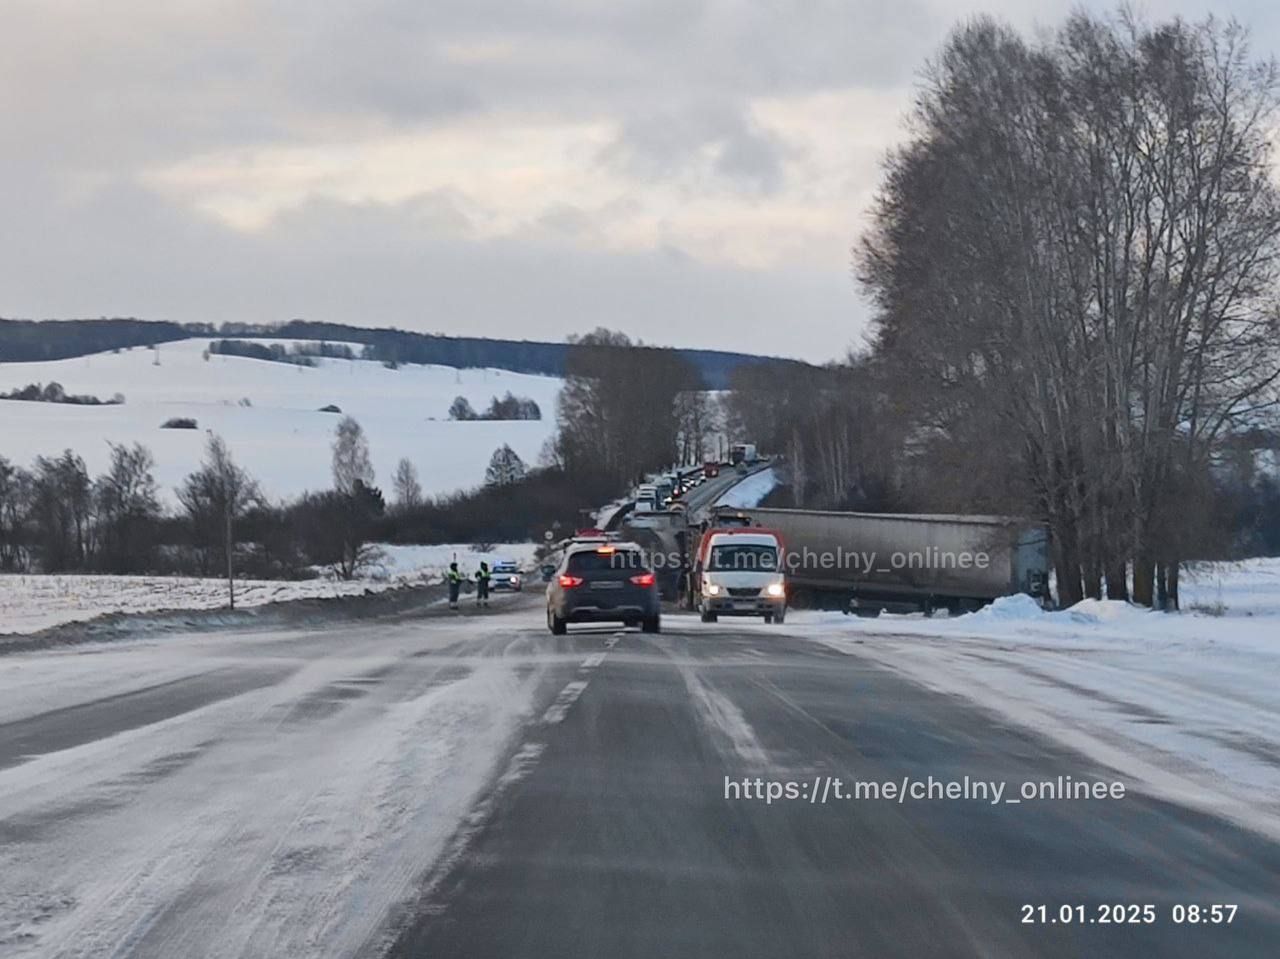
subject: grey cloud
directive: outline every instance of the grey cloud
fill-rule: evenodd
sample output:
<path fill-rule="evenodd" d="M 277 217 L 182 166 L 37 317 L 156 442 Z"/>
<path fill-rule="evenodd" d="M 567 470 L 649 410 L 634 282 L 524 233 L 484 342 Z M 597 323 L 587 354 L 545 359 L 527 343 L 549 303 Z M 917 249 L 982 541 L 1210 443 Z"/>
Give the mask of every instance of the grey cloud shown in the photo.
<path fill-rule="evenodd" d="M 720 104 L 650 113 L 630 118 L 623 125 L 618 137 L 602 151 L 601 160 L 637 175 L 652 179 L 675 178 L 695 171 L 704 150 L 708 149 L 713 153 L 712 170 L 734 181 L 762 192 L 773 192 L 781 186 L 786 145 L 753 122 L 742 107 Z"/>
<path fill-rule="evenodd" d="M 583 247 L 540 225 L 505 239 L 478 240 L 456 235 L 422 209 L 452 209 L 454 199 L 429 195 L 404 205 L 348 204 L 317 200 L 291 211 L 267 230 L 247 236 L 177 210 L 155 197 L 121 182 L 97 194 L 91 211 L 34 210 L 29 235 L 0 234 L 0 287 L 8 294 L 2 315 L 47 317 L 126 315 L 194 321 L 278 321 L 294 317 L 457 333 L 554 339 L 601 324 L 622 329 L 649 342 L 752 350 L 821 360 L 838 354 L 859 336 L 864 314 L 845 276 L 787 270 L 767 272 L 704 265 L 672 248 L 628 255 Z"/>
<path fill-rule="evenodd" d="M 180 319 L 277 319 L 301 313 L 327 319 L 556 337 L 605 322 L 649 339 L 834 356 L 857 337 L 863 311 L 845 271 L 751 270 L 708 266 L 680 249 L 680 237 L 662 232 L 667 248 L 631 255 L 603 253 L 597 232 L 642 205 L 655 180 L 676 179 L 691 192 L 729 188 L 744 205 L 792 200 L 806 185 L 787 182 L 796 145 L 752 124 L 750 105 L 760 98 L 848 90 L 900 92 L 959 17 L 992 7 L 1023 28 L 1057 21 L 1070 9 L 1067 2 L 916 0 L 549 0 L 372 0 L 353 5 L 296 0 L 226 0 L 212 5 L 130 0 L 94 5 L 17 0 L 0 4 L 0 252 L 0 314 L 45 316 L 126 313 Z M 503 241 L 479 241 L 482 200 L 445 189 L 392 206 L 311 200 L 260 233 L 236 233 L 140 187 L 149 171 L 236 148 L 354 143 L 390 130 L 419 130 L 470 114 L 565 123 L 617 124 L 622 135 L 600 158 L 627 179 L 620 195 L 597 210 L 576 202 L 551 205 L 527 229 Z M 1269 53 L 1280 40 L 1280 11 L 1257 0 L 1221 0 L 1213 6 L 1254 26 L 1254 49 Z M 1151 16 L 1204 15 L 1204 0 L 1150 0 Z M 870 183 L 841 185 L 853 215 Z M 855 220 L 831 243 L 842 252 L 855 239 Z M 489 56 L 457 57 L 467 49 L 492 51 Z M 860 117 L 841 116 L 831 123 L 858 125 Z"/>

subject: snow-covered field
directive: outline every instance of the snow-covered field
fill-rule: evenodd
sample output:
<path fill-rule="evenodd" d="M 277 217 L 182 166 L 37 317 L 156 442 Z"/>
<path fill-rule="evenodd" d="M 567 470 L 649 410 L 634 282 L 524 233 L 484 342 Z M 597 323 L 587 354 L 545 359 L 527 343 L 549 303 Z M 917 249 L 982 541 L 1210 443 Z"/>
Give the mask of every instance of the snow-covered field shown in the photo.
<path fill-rule="evenodd" d="M 258 478 L 268 496 L 279 499 L 330 486 L 331 437 L 340 416 L 318 411 L 331 403 L 357 419 L 367 432 L 377 479 L 389 497 L 395 464 L 403 456 L 414 462 L 426 493 L 444 493 L 480 485 L 492 451 L 507 442 L 526 463 L 534 464 L 554 428 L 559 379 L 494 370 L 460 370 L 447 367 L 405 365 L 393 371 L 376 362 L 318 359 L 314 368 L 229 356 L 203 357 L 208 339 L 163 344 L 157 354 L 143 348 L 42 363 L 0 363 L 0 393 L 35 382 L 58 382 L 71 394 L 93 394 L 104 400 L 118 392 L 127 398 L 124 405 L 94 407 L 0 400 L 0 454 L 26 467 L 36 455 L 52 455 L 68 447 L 83 456 L 93 474 L 102 471 L 108 460 L 108 442 L 142 442 L 152 450 L 162 494 L 172 503 L 174 487 L 200 462 L 208 429 L 224 436 L 238 462 Z M 544 419 L 524 422 L 448 421 L 448 408 L 455 396 L 464 395 L 478 411 L 508 391 L 537 401 Z M 159 429 L 162 422 L 174 417 L 196 418 L 198 430 Z"/>
<path fill-rule="evenodd" d="M 798 612 L 789 619 L 796 633 L 876 661 L 940 691 L 970 699 L 1020 725 L 1030 727 L 1119 771 L 1128 783 L 1280 838 L 1280 579 L 1280 559 L 1259 559 L 1236 564 L 1209 564 L 1189 576 L 1183 588 L 1183 604 L 1212 612 L 1169 615 L 1144 611 L 1120 602 L 1088 601 L 1066 611 L 1044 613 L 1027 596 L 1000 600 L 983 611 L 951 619 L 886 615 L 874 620 L 823 613 Z"/>
<path fill-rule="evenodd" d="M 383 554 L 383 560 L 373 572 L 374 576 L 437 578 L 443 577 L 450 563 L 456 561 L 464 574 L 474 574 L 482 560 L 492 566 L 496 560 L 511 560 L 517 562 L 524 571 L 533 568 L 537 544 L 527 542 L 507 544 L 487 544 L 485 551 L 463 544 L 421 545 L 401 545 L 383 544 L 379 547 Z"/>
<path fill-rule="evenodd" d="M 28 633 L 109 613 L 139 614 L 167 610 L 196 610 L 220 608 L 227 603 L 226 580 L 214 578 L 74 575 L 8 575 L 0 575 L 0 633 Z M 514 559 L 525 569 L 532 565 L 535 546 L 531 543 L 499 544 L 483 552 L 465 544 L 406 546 L 383 544 L 383 560 L 368 571 L 366 577 L 348 582 L 327 578 L 299 581 L 236 581 L 237 606 L 246 607 L 302 599 L 355 595 L 409 583 L 440 582 L 449 563 L 456 560 L 464 574 L 473 574 L 481 560 Z"/>

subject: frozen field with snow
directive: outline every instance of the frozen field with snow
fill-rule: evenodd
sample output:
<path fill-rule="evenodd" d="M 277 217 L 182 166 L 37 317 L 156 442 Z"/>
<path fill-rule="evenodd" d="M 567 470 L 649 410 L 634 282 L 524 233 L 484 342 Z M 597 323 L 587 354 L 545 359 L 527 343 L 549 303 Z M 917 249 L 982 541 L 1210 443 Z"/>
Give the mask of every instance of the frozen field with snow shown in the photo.
<path fill-rule="evenodd" d="M 1184 614 L 1149 613 L 1123 603 L 1087 601 L 1066 611 L 1045 613 L 1026 597 L 1004 599 L 981 611 L 952 619 L 886 615 L 873 620 L 828 613 L 798 612 L 788 620 L 798 634 L 878 662 L 939 691 L 971 699 L 1019 725 L 1028 726 L 1120 771 L 1133 785 L 1280 837 L 1280 578 L 1280 559 L 1258 559 L 1235 564 L 1208 564 L 1189 575 L 1183 589 Z"/>
<path fill-rule="evenodd" d="M 480 485 L 492 451 L 506 442 L 531 465 L 554 430 L 559 379 L 497 370 L 459 370 L 447 367 L 405 365 L 393 371 L 376 362 L 318 359 L 314 368 L 223 355 L 202 356 L 209 340 L 201 339 L 161 345 L 157 367 L 153 350 L 143 348 L 43 363 L 0 363 L 0 393 L 32 383 L 59 382 L 69 394 L 91 394 L 105 400 L 119 391 L 127 398 L 124 405 L 95 407 L 0 400 L 0 454 L 26 467 L 36 455 L 53 455 L 69 447 L 84 457 L 92 474 L 108 464 L 108 442 L 141 442 L 152 450 L 162 494 L 172 503 L 173 489 L 200 461 L 209 428 L 226 438 L 236 459 L 258 479 L 268 497 L 282 498 L 329 487 L 332 434 L 340 416 L 317 411 L 331 403 L 357 419 L 367 432 L 378 482 L 390 498 L 392 473 L 401 456 L 414 462 L 426 493 L 445 493 Z M 447 409 L 455 396 L 464 395 L 479 412 L 507 391 L 534 399 L 541 408 L 543 420 L 515 422 L 449 422 Z M 159 429 L 162 422 L 174 417 L 195 417 L 198 430 Z"/>
<path fill-rule="evenodd" d="M 106 613 L 140 614 L 165 610 L 197 610 L 221 608 L 227 602 L 226 580 L 215 578 L 130 576 L 0 574 L 0 633 L 28 633 L 58 625 L 87 620 Z M 236 580 L 237 606 L 246 607 L 301 599 L 359 595 L 370 589 L 378 590 L 408 583 L 440 582 L 449 563 L 456 559 L 463 573 L 473 574 L 481 560 L 512 559 L 527 567 L 533 562 L 534 543 L 498 544 L 483 553 L 465 544 L 406 546 L 383 544 L 383 560 L 360 579 L 343 581 L 326 578 L 298 581 Z"/>

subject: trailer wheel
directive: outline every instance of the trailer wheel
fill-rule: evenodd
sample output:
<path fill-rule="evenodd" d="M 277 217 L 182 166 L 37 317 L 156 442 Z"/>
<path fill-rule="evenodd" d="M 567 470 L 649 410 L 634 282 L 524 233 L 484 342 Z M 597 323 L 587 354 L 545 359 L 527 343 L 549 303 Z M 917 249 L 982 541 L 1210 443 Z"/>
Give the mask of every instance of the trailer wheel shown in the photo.
<path fill-rule="evenodd" d="M 864 618 L 878 618 L 882 612 L 882 608 L 878 606 L 860 606 L 853 609 L 857 616 Z"/>

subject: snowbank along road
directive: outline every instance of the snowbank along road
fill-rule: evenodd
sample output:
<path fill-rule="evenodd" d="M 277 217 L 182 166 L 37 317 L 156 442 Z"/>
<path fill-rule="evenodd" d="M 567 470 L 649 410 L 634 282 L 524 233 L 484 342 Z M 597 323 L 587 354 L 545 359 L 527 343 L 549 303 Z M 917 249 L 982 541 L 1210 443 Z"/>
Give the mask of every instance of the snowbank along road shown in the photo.
<path fill-rule="evenodd" d="M 1009 797 L 1025 782 L 1125 781 L 1125 770 L 1104 767 L 961 699 L 923 687 L 858 653 L 812 641 L 799 629 L 668 616 L 658 637 L 601 626 L 553 638 L 543 628 L 539 595 L 500 598 L 488 613 L 430 611 L 417 621 L 324 630 L 199 634 L 0 657 L 0 954 L 17 957 L 566 956 L 1273 956 L 1280 939 L 1280 847 L 1226 820 L 1130 789 L 1119 799 L 995 802 L 973 784 L 1003 784 Z M 1231 924 L 1174 922 L 1175 906 L 1234 904 Z M 1102 922 L 1102 905 L 1152 905 L 1155 921 Z M 965 784 L 967 798 L 914 798 L 910 788 L 931 782 Z M 770 799 L 772 783 L 797 795 Z"/>

